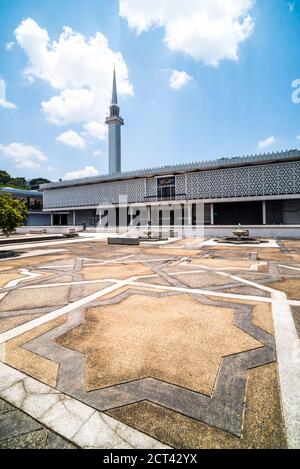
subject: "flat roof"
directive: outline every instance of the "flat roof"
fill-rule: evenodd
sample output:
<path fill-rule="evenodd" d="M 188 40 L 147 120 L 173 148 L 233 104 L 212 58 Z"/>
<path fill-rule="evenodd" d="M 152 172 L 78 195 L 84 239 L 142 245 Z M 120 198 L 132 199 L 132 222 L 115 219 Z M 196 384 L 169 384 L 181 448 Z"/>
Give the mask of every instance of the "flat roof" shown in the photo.
<path fill-rule="evenodd" d="M 7 193 L 8 193 L 22 197 L 30 197 L 41 198 L 43 197 L 43 193 L 41 191 L 33 190 L 19 189 L 8 187 L 0 187 L 0 193 L 1 191 Z"/>
<path fill-rule="evenodd" d="M 61 181 L 44 184 L 39 187 L 44 190 L 67 187 L 80 185 L 93 184 L 101 182 L 109 182 L 130 179 L 160 176 L 174 174 L 179 174 L 188 172 L 203 171 L 208 170 L 250 165 L 298 160 L 300 160 L 300 150 L 296 149 L 278 152 L 252 155 L 228 158 L 223 158 L 192 163 L 188 163 L 177 165 L 158 167 L 112 174 L 101 175 L 92 177 Z"/>

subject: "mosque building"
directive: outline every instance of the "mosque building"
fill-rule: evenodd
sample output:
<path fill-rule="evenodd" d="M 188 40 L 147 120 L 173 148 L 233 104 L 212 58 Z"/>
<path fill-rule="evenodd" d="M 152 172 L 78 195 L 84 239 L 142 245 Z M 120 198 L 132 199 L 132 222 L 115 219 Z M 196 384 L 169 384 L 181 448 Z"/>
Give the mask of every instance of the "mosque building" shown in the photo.
<path fill-rule="evenodd" d="M 97 226 L 106 214 L 106 207 L 115 206 L 117 214 L 115 223 L 118 224 L 118 207 L 120 196 L 127 201 L 128 226 L 141 208 L 147 210 L 149 222 L 155 208 L 170 204 L 180 207 L 188 206 L 188 216 L 181 222 L 191 228 L 197 224 L 196 213 L 197 204 L 204 204 L 203 221 L 207 234 L 216 235 L 223 234 L 239 223 L 259 233 L 274 236 L 299 236 L 300 222 L 300 151 L 296 150 L 207 161 L 126 172 L 122 172 L 121 161 L 121 128 L 124 124 L 118 103 L 116 76 L 114 71 L 112 99 L 110 113 L 106 120 L 109 130 L 109 174 L 80 179 L 55 182 L 43 185 L 44 201 L 44 211 L 51 214 L 51 225 L 80 225 L 84 224 L 88 227 Z M 174 223 L 171 210 L 170 225 Z"/>

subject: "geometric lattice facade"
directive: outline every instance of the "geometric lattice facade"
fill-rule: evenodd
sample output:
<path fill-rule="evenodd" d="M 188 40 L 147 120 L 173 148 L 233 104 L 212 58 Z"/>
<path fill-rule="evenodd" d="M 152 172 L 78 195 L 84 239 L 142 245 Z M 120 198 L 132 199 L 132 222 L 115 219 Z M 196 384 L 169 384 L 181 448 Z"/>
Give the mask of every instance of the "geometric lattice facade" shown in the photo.
<path fill-rule="evenodd" d="M 187 171 L 183 174 L 175 175 L 176 187 L 176 194 L 181 196 L 185 195 L 188 200 L 210 199 L 243 198 L 254 196 L 268 196 L 293 195 L 300 194 L 300 151 L 299 159 L 294 161 L 278 162 L 259 164 L 195 171 Z M 103 204 L 119 203 L 119 195 L 127 195 L 129 203 L 145 203 L 149 198 L 157 196 L 157 178 L 147 174 L 136 176 L 130 175 L 126 180 L 122 174 L 111 181 L 106 181 L 104 177 L 93 183 L 86 180 L 80 184 L 78 181 L 45 185 L 44 198 L 44 209 L 53 209 L 93 207 Z M 164 175 L 160 170 L 158 175 Z"/>

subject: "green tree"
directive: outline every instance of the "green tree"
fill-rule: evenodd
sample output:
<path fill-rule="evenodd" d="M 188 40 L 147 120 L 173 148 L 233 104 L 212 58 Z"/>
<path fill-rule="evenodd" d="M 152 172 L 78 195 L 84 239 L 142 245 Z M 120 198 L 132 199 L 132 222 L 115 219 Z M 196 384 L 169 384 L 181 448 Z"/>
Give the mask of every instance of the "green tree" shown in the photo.
<path fill-rule="evenodd" d="M 39 186 L 42 184 L 50 183 L 51 182 L 47 179 L 41 178 L 36 178 L 31 180 L 30 179 L 29 185 L 31 189 L 39 189 Z"/>
<path fill-rule="evenodd" d="M 11 178 L 9 182 L 9 185 L 13 187 L 24 189 L 28 189 L 28 184 L 25 178 L 23 177 L 17 177 L 15 178 Z"/>
<path fill-rule="evenodd" d="M 8 173 L 4 170 L 0 170 L 0 186 L 7 186 L 15 188 L 24 189 L 28 189 L 28 184 L 25 178 L 23 177 L 18 177 L 14 178 Z"/>
<path fill-rule="evenodd" d="M 21 226 L 25 223 L 28 213 L 27 208 L 25 202 L 17 199 L 13 199 L 9 194 L 0 193 L 0 229 L 4 235 L 8 237 L 12 233 L 16 230 L 15 229 Z"/>
<path fill-rule="evenodd" d="M 11 179 L 11 177 L 9 173 L 8 173 L 4 170 L 0 170 L 0 185 L 6 185 Z"/>

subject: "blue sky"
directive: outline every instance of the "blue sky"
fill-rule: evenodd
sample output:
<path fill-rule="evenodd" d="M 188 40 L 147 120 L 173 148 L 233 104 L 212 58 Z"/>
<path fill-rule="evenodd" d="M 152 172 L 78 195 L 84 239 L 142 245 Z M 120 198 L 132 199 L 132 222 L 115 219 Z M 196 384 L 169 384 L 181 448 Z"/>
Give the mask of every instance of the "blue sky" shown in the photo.
<path fill-rule="evenodd" d="M 300 99 L 292 99 L 292 93 L 300 98 L 300 82 L 291 83 L 300 78 L 300 0 L 227 0 L 228 9 L 220 11 L 221 0 L 171 0 L 91 0 L 0 0 L 0 168 L 5 169 L 15 176 L 22 175 L 28 178 L 42 176 L 51 179 L 107 172 L 107 139 L 103 122 L 106 114 L 112 79 L 112 66 L 115 62 L 119 81 L 121 114 L 126 124 L 122 131 L 122 164 L 124 170 L 281 150 L 300 147 Z M 55 45 L 66 26 L 73 29 L 61 37 L 59 49 Z M 96 32 L 102 34 L 95 46 Z M 185 11 L 180 11 L 184 2 Z"/>

